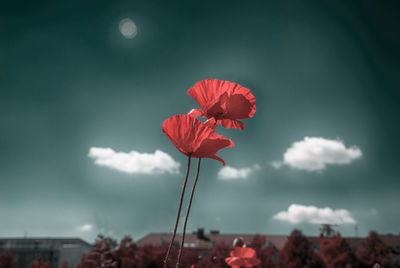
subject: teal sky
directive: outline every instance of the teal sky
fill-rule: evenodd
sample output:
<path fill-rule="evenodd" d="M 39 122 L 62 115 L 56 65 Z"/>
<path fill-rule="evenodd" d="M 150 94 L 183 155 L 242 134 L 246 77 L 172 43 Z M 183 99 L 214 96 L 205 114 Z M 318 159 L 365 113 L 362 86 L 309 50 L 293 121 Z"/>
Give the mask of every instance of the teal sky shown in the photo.
<path fill-rule="evenodd" d="M 400 224 L 399 109 L 400 99 L 399 4 L 394 1 L 335 1 L 331 0 L 297 1 L 89 1 L 30 1 L 1 3 L 0 15 L 0 236 L 79 236 L 91 242 L 99 232 L 118 238 L 129 233 L 136 240 L 150 232 L 167 232 L 172 231 L 187 159 L 177 150 L 161 131 L 162 122 L 172 115 L 185 113 L 198 105 L 186 92 L 198 81 L 209 78 L 232 81 L 250 89 L 256 98 L 257 111 L 254 117 L 243 121 L 246 126 L 244 131 L 218 128 L 217 132 L 233 140 L 236 146 L 218 153 L 244 179 L 222 179 L 218 175 L 223 165 L 214 160 L 204 159 L 188 226 L 189 231 L 202 227 L 228 233 L 287 234 L 296 227 L 311 235 L 317 235 L 320 225 L 314 224 L 328 206 L 328 219 L 343 221 L 336 229 L 344 235 L 366 235 L 369 230 L 398 234 Z M 152 154 L 159 149 L 180 163 L 179 174 L 164 172 L 153 174 L 128 173 L 95 164 L 95 159 L 88 156 L 91 147 L 107 148 L 126 153 L 133 151 Z M 296 142 L 305 142 L 305 137 L 316 137 L 346 146 L 341 152 L 322 147 L 308 162 L 284 161 L 284 153 Z M 137 26 L 137 35 L 128 39 L 120 32 L 120 21 L 127 17 Z M 293 204 L 299 205 L 296 215 L 289 215 L 288 208 Z M 349 150 L 356 150 L 358 155 L 349 156 Z M 290 224 L 288 216 L 299 221 Z M 329 163 L 322 168 L 315 163 Z M 194 178 L 194 160 L 191 183 Z"/>

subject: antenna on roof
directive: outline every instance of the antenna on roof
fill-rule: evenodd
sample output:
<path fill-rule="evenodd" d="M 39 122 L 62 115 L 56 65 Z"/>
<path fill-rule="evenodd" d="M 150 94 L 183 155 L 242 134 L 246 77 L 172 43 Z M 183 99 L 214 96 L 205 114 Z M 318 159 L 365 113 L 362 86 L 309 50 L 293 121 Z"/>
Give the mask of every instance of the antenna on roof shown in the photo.
<path fill-rule="evenodd" d="M 358 237 L 358 227 L 356 224 L 354 228 L 355 233 L 355 237 Z"/>
<path fill-rule="evenodd" d="M 336 235 L 338 233 L 331 227 L 335 226 L 339 226 L 340 225 L 336 224 L 324 223 L 326 224 L 322 224 L 320 230 L 320 234 L 325 236 L 326 237 L 331 237 Z"/>

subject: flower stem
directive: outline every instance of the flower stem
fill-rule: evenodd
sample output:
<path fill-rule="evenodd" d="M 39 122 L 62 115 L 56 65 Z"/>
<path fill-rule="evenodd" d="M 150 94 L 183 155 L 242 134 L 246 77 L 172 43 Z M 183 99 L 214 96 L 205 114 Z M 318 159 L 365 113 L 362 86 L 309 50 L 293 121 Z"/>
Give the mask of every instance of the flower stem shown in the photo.
<path fill-rule="evenodd" d="M 176 268 L 179 268 L 181 257 L 183 251 L 185 236 L 187 223 L 191 206 L 193 197 L 194 195 L 195 189 L 199 175 L 200 168 L 201 158 L 199 158 L 198 162 L 196 178 L 195 179 L 191 193 L 191 194 L 188 206 L 184 224 L 183 231 L 182 239 L 177 261 Z"/>
<path fill-rule="evenodd" d="M 180 216 L 180 214 L 182 206 L 184 194 L 188 178 L 189 174 L 191 160 L 191 156 L 188 156 L 188 162 L 185 179 L 184 182 L 182 189 L 179 206 L 177 216 L 175 225 L 173 235 L 170 242 L 167 252 L 163 267 L 166 268 L 172 246 L 175 239 L 177 229 Z"/>

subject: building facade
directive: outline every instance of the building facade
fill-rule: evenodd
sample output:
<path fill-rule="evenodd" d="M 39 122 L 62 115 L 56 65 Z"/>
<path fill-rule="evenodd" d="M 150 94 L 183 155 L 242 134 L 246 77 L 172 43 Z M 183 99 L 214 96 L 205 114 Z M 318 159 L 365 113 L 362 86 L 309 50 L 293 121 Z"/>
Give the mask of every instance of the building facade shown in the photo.
<path fill-rule="evenodd" d="M 32 261 L 41 259 L 44 262 L 51 262 L 51 268 L 57 268 L 61 267 L 61 262 L 64 260 L 68 260 L 69 266 L 74 268 L 80 262 L 82 255 L 87 253 L 92 249 L 92 245 L 78 238 L 0 238 L 0 254 L 7 252 L 12 253 L 17 263 L 14 268 L 26 268 Z"/>

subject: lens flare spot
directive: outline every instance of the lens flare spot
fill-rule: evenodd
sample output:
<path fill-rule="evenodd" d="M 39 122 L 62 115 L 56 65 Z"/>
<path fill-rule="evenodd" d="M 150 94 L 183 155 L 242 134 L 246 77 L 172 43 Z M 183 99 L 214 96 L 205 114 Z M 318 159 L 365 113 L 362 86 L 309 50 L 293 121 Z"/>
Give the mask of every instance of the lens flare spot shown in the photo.
<path fill-rule="evenodd" d="M 135 23 L 130 19 L 129 18 L 125 18 L 121 20 L 119 24 L 119 29 L 121 33 L 125 38 L 129 39 L 133 39 L 137 34 L 137 27 Z"/>

